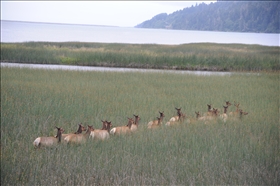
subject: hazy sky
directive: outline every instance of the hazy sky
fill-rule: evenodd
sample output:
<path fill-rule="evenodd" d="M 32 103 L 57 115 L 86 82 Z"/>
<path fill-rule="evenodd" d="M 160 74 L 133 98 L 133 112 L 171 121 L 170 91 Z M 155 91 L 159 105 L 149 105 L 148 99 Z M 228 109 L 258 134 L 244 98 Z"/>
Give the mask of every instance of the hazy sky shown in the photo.
<path fill-rule="evenodd" d="M 203 1 L 59 1 L 11 1 L 1 0 L 1 20 L 8 20 L 27 21 L 40 22 L 63 23 L 85 24 L 118 26 L 125 27 L 133 27 L 147 20 L 160 13 L 165 13 L 169 14 L 187 7 L 191 7 L 193 5 L 202 3 Z M 208 5 L 212 1 L 205 1 Z"/>

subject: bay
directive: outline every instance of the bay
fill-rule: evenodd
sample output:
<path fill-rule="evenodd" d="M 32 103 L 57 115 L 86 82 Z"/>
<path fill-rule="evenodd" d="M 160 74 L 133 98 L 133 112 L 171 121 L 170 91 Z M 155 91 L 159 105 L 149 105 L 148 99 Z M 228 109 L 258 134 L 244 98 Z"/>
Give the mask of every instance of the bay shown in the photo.
<path fill-rule="evenodd" d="M 111 43 L 145 44 L 160 44 L 173 45 L 193 43 L 216 43 L 229 44 L 233 43 L 238 44 L 255 44 L 269 46 L 279 46 L 279 34 L 257 33 L 220 32 L 208 31 L 173 30 L 163 29 L 150 29 L 126 27 L 115 27 L 105 26 L 64 24 L 44 23 L 9 21 L 1 20 L 1 42 L 7 43 L 24 42 L 36 42 L 40 41 L 49 42 L 88 42 Z"/>

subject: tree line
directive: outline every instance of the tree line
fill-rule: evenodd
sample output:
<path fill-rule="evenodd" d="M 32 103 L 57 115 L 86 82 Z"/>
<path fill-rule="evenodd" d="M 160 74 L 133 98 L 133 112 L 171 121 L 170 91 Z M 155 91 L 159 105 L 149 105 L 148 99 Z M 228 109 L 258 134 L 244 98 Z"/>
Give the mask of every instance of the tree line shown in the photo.
<path fill-rule="evenodd" d="M 189 30 L 215 31 L 236 32 L 246 32 L 269 33 L 280 33 L 279 22 L 279 18 L 280 2 L 276 1 L 264 1 L 255 2 L 246 1 L 248 2 L 233 1 L 218 1 L 218 2 L 209 4 L 201 3 L 194 6 L 182 9 L 177 11 L 170 14 L 164 13 L 159 14 L 153 17 L 153 18 L 135 26 L 135 27 L 140 28 L 159 28 L 166 29 Z"/>

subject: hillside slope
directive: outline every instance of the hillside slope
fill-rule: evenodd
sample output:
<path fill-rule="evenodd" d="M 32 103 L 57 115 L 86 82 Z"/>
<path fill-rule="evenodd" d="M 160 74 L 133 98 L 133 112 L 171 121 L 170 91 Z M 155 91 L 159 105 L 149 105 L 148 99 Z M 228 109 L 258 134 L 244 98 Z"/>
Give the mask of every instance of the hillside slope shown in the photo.
<path fill-rule="evenodd" d="M 161 28 L 166 29 L 189 30 L 218 31 L 243 32 L 250 32 L 273 33 L 280 33 L 279 22 L 279 18 L 280 2 L 275 1 L 263 2 L 233 2 L 217 1 L 219 2 L 208 4 L 208 5 L 204 3 L 177 11 L 171 14 L 162 13 L 155 16 L 153 18 L 135 26 L 135 27 L 140 28 Z"/>

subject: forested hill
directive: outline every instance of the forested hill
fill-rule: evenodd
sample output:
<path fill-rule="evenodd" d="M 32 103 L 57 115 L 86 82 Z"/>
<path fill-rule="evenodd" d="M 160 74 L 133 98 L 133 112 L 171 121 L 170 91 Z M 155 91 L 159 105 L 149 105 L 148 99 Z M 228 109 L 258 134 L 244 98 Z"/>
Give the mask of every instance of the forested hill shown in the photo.
<path fill-rule="evenodd" d="M 264 2 L 266 1 L 258 2 L 234 2 L 218 1 L 218 2 L 209 4 L 201 3 L 194 6 L 177 11 L 169 15 L 165 13 L 159 14 L 155 16 L 150 20 L 148 20 L 134 27 L 141 28 L 161 28 L 166 29 L 189 30 L 218 31 L 243 32 L 273 33 L 280 33 L 279 22 L 280 2 L 276 1 Z"/>

